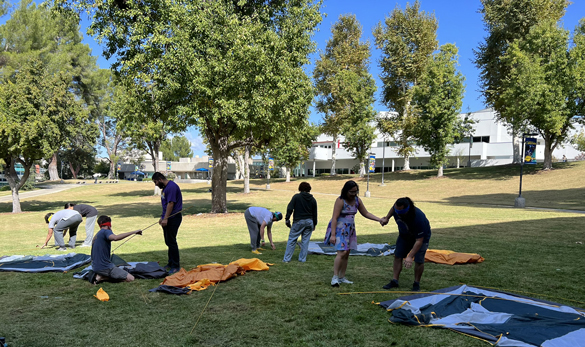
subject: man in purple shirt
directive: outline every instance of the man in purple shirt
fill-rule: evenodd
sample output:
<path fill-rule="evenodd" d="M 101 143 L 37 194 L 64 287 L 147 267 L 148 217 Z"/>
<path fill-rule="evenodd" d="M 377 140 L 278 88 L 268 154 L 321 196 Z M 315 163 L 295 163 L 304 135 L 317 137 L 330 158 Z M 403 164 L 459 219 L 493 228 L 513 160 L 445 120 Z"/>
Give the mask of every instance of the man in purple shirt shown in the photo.
<path fill-rule="evenodd" d="M 162 226 L 165 242 L 168 248 L 168 263 L 164 268 L 171 274 L 180 270 L 180 259 L 179 250 L 176 238 L 182 219 L 181 210 L 182 212 L 182 195 L 179 187 L 175 182 L 167 180 L 165 176 L 159 172 L 155 172 L 152 177 L 153 183 L 162 190 L 161 196 L 162 210 L 162 214 L 159 223 Z"/>

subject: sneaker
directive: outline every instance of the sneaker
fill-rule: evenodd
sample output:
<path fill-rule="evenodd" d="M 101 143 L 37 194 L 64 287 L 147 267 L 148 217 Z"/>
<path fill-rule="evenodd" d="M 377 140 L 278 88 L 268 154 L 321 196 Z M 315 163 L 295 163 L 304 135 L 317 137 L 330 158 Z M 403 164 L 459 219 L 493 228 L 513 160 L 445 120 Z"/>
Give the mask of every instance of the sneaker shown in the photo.
<path fill-rule="evenodd" d="M 413 281 L 412 291 L 420 291 L 420 283 L 415 281 L 414 283 Z"/>
<path fill-rule="evenodd" d="M 67 251 L 67 248 L 65 247 L 61 247 L 57 248 L 57 251 Z"/>
<path fill-rule="evenodd" d="M 172 275 L 178 272 L 179 270 L 180 272 L 180 268 L 172 268 L 168 271 L 168 275 Z"/>
<path fill-rule="evenodd" d="M 333 276 L 332 280 L 331 281 L 331 286 L 334 287 L 339 287 L 340 285 L 339 280 L 337 276 Z"/>
<path fill-rule="evenodd" d="M 262 250 L 263 251 L 267 249 L 262 248 L 257 248 L 257 250 Z"/>
<path fill-rule="evenodd" d="M 165 265 L 163 268 L 167 273 L 171 270 L 171 266 L 169 265 Z"/>
<path fill-rule="evenodd" d="M 78 247 L 91 247 L 91 245 L 83 244 Z"/>
<path fill-rule="evenodd" d="M 290 261 L 283 260 L 283 263 L 290 263 Z"/>
<path fill-rule="evenodd" d="M 254 254 L 261 255 L 262 253 L 257 250 L 253 250 L 252 253 Z"/>
<path fill-rule="evenodd" d="M 398 281 L 394 279 L 389 282 L 389 283 L 384 286 L 383 285 L 383 289 L 388 289 L 397 288 L 399 285 Z"/>
<path fill-rule="evenodd" d="M 344 277 L 342 279 L 341 277 L 338 281 L 340 282 L 338 283 L 350 284 L 354 284 L 352 283 L 354 282 L 350 281 Z"/>

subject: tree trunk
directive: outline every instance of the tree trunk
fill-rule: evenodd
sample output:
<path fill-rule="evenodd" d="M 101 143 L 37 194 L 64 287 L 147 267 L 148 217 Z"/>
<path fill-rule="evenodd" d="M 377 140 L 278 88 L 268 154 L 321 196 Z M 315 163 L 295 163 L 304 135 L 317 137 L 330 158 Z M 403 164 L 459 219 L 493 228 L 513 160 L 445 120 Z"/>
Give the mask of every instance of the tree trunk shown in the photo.
<path fill-rule="evenodd" d="M 285 168 L 286 172 L 286 182 L 290 182 L 290 177 L 291 169 L 287 167 Z"/>
<path fill-rule="evenodd" d="M 517 136 L 517 132 L 513 131 L 512 135 L 513 141 L 512 140 L 513 152 L 513 163 L 516 164 L 520 164 L 523 160 L 523 155 L 524 149 L 520 147 L 522 146 L 522 142 L 521 138 Z"/>
<path fill-rule="evenodd" d="M 238 154 L 236 158 L 236 179 L 240 179 L 244 178 L 245 174 L 245 162 L 244 157 L 242 154 Z"/>
<path fill-rule="evenodd" d="M 250 147 L 246 145 L 245 149 L 244 160 L 244 193 L 249 195 L 250 191 L 250 181 L 249 183 L 250 175 L 249 161 L 250 153 Z"/>
<path fill-rule="evenodd" d="M 438 169 L 438 173 L 437 176 L 438 178 L 443 177 L 444 172 L 443 171 L 443 165 L 440 165 Z"/>
<path fill-rule="evenodd" d="M 332 165 L 330 173 L 330 175 L 335 176 L 336 174 L 336 156 L 337 150 L 336 152 L 337 146 L 337 135 L 334 135 L 333 137 L 332 156 Z"/>
<path fill-rule="evenodd" d="M 227 181 L 227 173 L 229 152 L 227 148 L 227 139 L 220 138 L 218 142 L 214 143 L 210 141 L 214 160 L 213 164 L 212 185 L 212 208 L 211 213 L 227 213 L 227 203 L 226 199 Z"/>
<path fill-rule="evenodd" d="M 60 180 L 59 174 L 58 171 L 58 165 L 57 152 L 55 152 L 52 157 L 48 167 L 49 175 L 50 176 L 49 180 L 54 181 Z"/>
<path fill-rule="evenodd" d="M 80 170 L 80 166 L 79 166 L 75 169 L 74 170 L 73 163 L 69 162 L 69 168 L 72 174 L 73 179 L 77 179 L 77 175 Z"/>
<path fill-rule="evenodd" d="M 407 171 L 410 170 L 409 156 L 404 156 L 404 165 L 403 170 Z"/>
<path fill-rule="evenodd" d="M 108 175 L 108 179 L 114 179 L 116 176 L 115 172 L 116 168 L 116 163 L 112 160 L 110 160 L 110 169 Z"/>
<path fill-rule="evenodd" d="M 552 142 L 551 138 L 547 136 L 546 138 L 545 136 L 545 145 L 544 158 L 544 162 L 543 169 L 546 170 L 550 170 L 553 168 L 552 161 L 552 153 L 553 151 Z"/>
<path fill-rule="evenodd" d="M 360 162 L 360 168 L 359 172 L 360 178 L 363 178 L 366 174 L 365 165 L 365 161 L 367 159 L 365 159 L 361 161 Z"/>
<path fill-rule="evenodd" d="M 159 152 L 160 145 L 160 141 L 156 141 L 154 142 L 147 142 L 147 145 L 149 149 L 149 153 L 151 156 L 153 168 L 154 172 L 159 172 L 158 152 Z M 162 191 L 158 186 L 154 185 L 154 190 L 153 195 L 156 196 L 160 196 L 162 193 Z"/>
<path fill-rule="evenodd" d="M 18 160 L 17 158 L 5 158 L 6 166 L 5 177 L 8 182 L 11 189 L 13 204 L 13 209 L 12 213 L 22 213 L 19 195 L 19 190 L 24 184 L 28 178 L 30 173 L 30 168 L 32 165 L 32 160 L 30 164 L 26 164 L 21 161 L 23 165 L 25 171 L 23 176 L 19 181 L 15 166 Z"/>

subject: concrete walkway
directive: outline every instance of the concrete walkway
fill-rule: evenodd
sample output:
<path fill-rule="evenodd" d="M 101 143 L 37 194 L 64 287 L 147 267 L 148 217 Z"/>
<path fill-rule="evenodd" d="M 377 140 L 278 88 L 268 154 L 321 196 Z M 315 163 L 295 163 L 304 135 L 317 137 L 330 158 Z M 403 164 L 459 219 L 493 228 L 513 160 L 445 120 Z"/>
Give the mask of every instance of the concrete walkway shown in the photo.
<path fill-rule="evenodd" d="M 37 190 L 25 192 L 19 192 L 20 201 L 31 198 L 46 195 L 61 192 L 73 188 L 82 186 L 83 185 L 69 184 L 54 184 L 52 185 L 44 185 Z M 9 195 L 0 197 L 0 202 L 12 202 L 12 195 Z"/>

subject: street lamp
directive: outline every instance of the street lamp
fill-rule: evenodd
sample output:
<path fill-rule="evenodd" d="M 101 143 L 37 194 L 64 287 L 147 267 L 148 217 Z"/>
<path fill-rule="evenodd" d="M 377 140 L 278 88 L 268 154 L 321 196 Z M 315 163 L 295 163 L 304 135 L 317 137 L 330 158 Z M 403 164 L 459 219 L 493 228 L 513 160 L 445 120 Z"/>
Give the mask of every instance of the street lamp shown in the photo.
<path fill-rule="evenodd" d="M 519 190 L 519 194 L 517 198 L 516 197 L 514 206 L 520 208 L 524 208 L 525 206 L 525 199 L 521 196 L 522 190 L 523 166 L 524 166 L 525 160 L 525 151 L 524 144 L 526 135 L 527 136 L 535 136 L 539 134 L 535 133 L 523 133 L 522 135 L 521 154 L 520 177 Z"/>
<path fill-rule="evenodd" d="M 367 189 L 365 195 L 365 197 L 370 197 L 369 185 L 370 171 L 370 164 L 373 158 L 375 164 L 375 157 L 371 157 L 375 155 L 374 153 L 369 153 L 368 157 L 367 176 Z"/>
<path fill-rule="evenodd" d="M 470 131 L 469 141 L 469 145 L 468 160 L 468 166 L 471 167 L 471 151 L 473 140 L 473 135 Z"/>
<path fill-rule="evenodd" d="M 384 158 L 385 160 L 385 146 L 386 140 L 384 137 L 383 142 L 383 149 L 382 166 L 382 171 L 381 186 L 385 186 L 384 179 L 385 163 Z"/>

